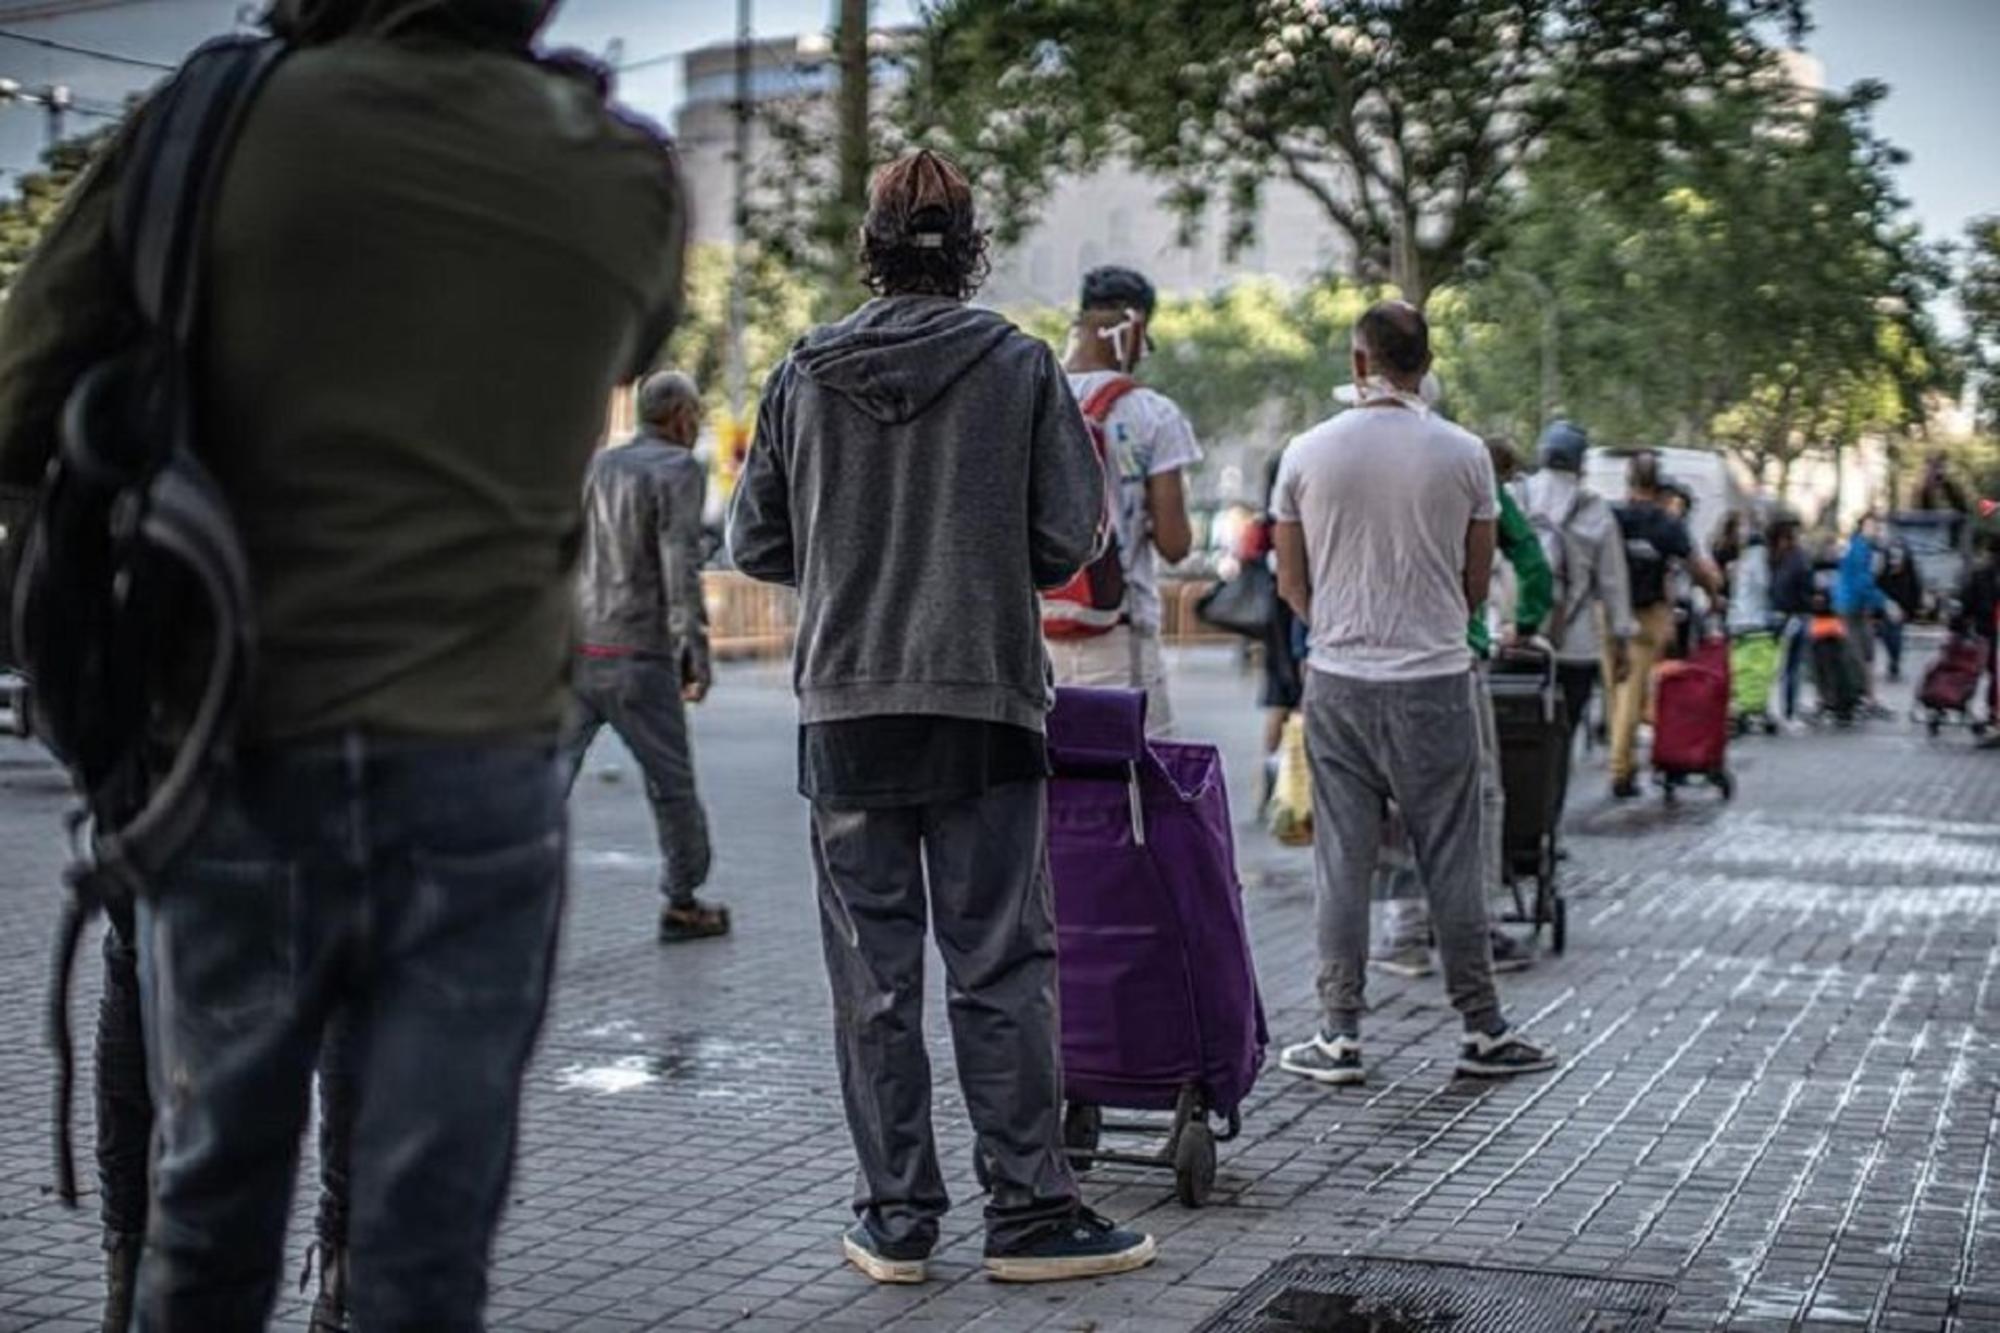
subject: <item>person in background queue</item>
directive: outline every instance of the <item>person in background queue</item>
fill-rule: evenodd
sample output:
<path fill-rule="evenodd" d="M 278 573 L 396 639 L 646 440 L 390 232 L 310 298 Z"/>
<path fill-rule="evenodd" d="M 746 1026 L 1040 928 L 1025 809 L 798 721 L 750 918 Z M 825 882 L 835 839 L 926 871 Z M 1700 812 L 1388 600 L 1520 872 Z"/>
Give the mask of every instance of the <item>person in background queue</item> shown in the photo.
<path fill-rule="evenodd" d="M 1624 800 L 1638 795 L 1637 737 L 1650 702 L 1653 668 L 1674 643 L 1676 630 L 1671 592 L 1675 569 L 1682 568 L 1719 605 L 1724 593 L 1720 572 L 1694 545 L 1685 523 L 1670 510 L 1657 454 L 1647 450 L 1634 455 L 1628 465 L 1628 501 L 1614 508 L 1624 544 L 1630 591 L 1630 609 L 1636 625 L 1627 656 L 1626 670 L 1613 693 L 1610 726 L 1610 762 L 1613 797 Z"/>
<path fill-rule="evenodd" d="M 1055 924 L 1047 857 L 1045 721 L 1051 702 L 1037 591 L 1062 586 L 1102 549 L 1103 470 L 1065 375 L 1049 350 L 995 313 L 966 304 L 986 272 L 986 242 L 964 173 L 936 152 L 914 151 L 875 173 L 861 239 L 861 267 L 877 298 L 802 339 L 768 378 L 728 527 L 729 552 L 745 575 L 798 589 L 799 625 L 792 670 L 800 707 L 799 787 L 811 804 L 811 837 L 844 1103 L 859 1163 L 855 1221 L 842 1238 L 847 1261 L 878 1282 L 922 1282 L 948 1204 L 930 1123 L 931 1075 L 922 1022 L 927 914 L 949 978 L 949 1014 L 961 1085 L 990 1182 L 983 1266 L 998 1280 L 1039 1281 L 1120 1273 L 1152 1261 L 1154 1242 L 1085 1208 L 1063 1149 Z"/>
<path fill-rule="evenodd" d="M 1201 461 L 1202 453 L 1185 413 L 1168 397 L 1132 378 L 1152 346 L 1150 326 L 1157 299 L 1152 283 L 1133 269 L 1105 265 L 1085 274 L 1064 365 L 1074 395 L 1085 412 L 1099 415 L 1116 543 L 1124 574 L 1125 600 L 1119 623 L 1101 634 L 1051 639 L 1049 648 L 1059 684 L 1140 688 L 1148 694 L 1147 727 L 1156 736 L 1170 733 L 1174 718 L 1161 649 L 1162 610 L 1159 571 L 1187 557 L 1192 543 L 1183 472 Z"/>
<path fill-rule="evenodd" d="M 1564 754 L 1558 809 L 1566 800 L 1576 732 L 1585 723 L 1604 657 L 1612 663 L 1612 689 L 1628 670 L 1628 646 L 1637 634 L 1622 535 L 1613 506 L 1583 481 L 1584 462 L 1591 444 L 1583 428 L 1563 419 L 1546 427 L 1539 443 L 1540 469 L 1520 485 L 1523 507 L 1541 539 L 1552 571 L 1553 602 L 1546 633 L 1556 652 L 1558 681 L 1564 698 L 1570 735 Z"/>
<path fill-rule="evenodd" d="M 1476 1076 L 1505 1076 L 1552 1068 L 1557 1056 L 1507 1023 L 1494 986 L 1486 898 L 1486 848 L 1482 833 L 1478 701 L 1466 620 L 1489 595 L 1498 507 L 1493 468 L 1482 441 L 1435 414 L 1420 392 L 1431 361 L 1428 327 L 1420 311 L 1403 302 L 1382 302 L 1367 310 L 1353 329 L 1352 359 L 1358 404 L 1291 441 L 1284 455 L 1275 510 L 1281 593 L 1310 628 L 1305 715 L 1312 771 L 1321 1025 L 1312 1036 L 1281 1051 L 1280 1067 L 1303 1078 L 1336 1086 L 1366 1081 L 1360 1036 L 1369 945 L 1370 890 L 1384 835 L 1384 805 L 1394 800 L 1406 824 L 1429 902 L 1448 993 L 1465 1026 L 1455 1067 Z"/>

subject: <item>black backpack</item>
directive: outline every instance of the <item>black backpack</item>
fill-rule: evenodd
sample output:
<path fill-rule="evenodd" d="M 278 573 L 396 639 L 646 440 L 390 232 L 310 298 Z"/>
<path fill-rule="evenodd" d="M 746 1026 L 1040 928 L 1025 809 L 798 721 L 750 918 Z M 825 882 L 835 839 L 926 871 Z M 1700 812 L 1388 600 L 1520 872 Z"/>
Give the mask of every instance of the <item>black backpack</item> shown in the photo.
<path fill-rule="evenodd" d="M 79 377 L 61 414 L 59 442 L 22 549 L 13 592 L 13 648 L 29 686 L 34 731 L 67 767 L 82 802 L 70 819 L 72 850 L 49 995 L 49 1032 L 57 1059 L 56 1162 L 59 1194 L 72 1205 L 77 1197 L 68 1127 L 73 1078 L 67 998 L 76 949 L 86 923 L 109 903 L 131 900 L 198 826 L 216 775 L 227 766 L 255 655 L 249 577 L 243 546 L 223 495 L 197 458 L 193 359 L 211 203 L 244 113 L 286 48 L 276 41 L 233 38 L 202 47 L 147 105 L 126 150 L 112 231 L 144 327 L 135 342 Z"/>

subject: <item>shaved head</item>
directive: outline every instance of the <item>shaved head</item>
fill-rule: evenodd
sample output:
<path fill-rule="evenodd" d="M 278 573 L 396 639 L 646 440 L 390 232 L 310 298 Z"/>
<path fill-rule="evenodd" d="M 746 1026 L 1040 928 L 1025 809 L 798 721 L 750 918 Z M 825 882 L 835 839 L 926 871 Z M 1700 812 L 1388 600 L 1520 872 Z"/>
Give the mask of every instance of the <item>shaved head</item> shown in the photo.
<path fill-rule="evenodd" d="M 1428 369 L 1431 361 L 1428 325 L 1423 313 L 1406 301 L 1393 300 L 1375 303 L 1355 323 L 1352 335 L 1355 353 L 1365 359 L 1370 372 L 1390 379 L 1407 388 L 1414 388 Z"/>

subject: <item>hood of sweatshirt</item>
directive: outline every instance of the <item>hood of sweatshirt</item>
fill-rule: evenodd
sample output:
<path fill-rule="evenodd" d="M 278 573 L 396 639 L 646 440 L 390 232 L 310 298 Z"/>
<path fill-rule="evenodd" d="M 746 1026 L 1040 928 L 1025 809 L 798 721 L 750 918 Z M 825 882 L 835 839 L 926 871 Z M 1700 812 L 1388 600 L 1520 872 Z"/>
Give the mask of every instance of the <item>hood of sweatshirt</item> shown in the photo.
<path fill-rule="evenodd" d="M 822 388 L 843 396 L 871 418 L 889 425 L 915 420 L 1016 329 L 1002 315 L 939 296 L 900 296 L 873 299 L 843 321 L 811 331 L 797 344 L 790 358 L 796 371 Z"/>
<path fill-rule="evenodd" d="M 420 33 L 477 46 L 525 50 L 549 19 L 560 0 L 273 0 L 265 19 L 274 34 L 302 46 L 317 45 L 351 36 L 397 37 Z"/>

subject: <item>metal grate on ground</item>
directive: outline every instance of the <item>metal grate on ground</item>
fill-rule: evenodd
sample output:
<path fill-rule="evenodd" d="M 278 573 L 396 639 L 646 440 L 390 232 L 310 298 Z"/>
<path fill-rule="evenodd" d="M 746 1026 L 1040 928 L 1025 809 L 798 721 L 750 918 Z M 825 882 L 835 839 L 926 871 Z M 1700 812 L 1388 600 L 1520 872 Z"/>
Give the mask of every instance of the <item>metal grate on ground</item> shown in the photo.
<path fill-rule="evenodd" d="M 1567 1272 L 1353 1256 L 1303 1255 L 1278 1263 L 1202 1326 L 1198 1333 L 1474 1333 L 1638 1333 L 1657 1328 L 1667 1310 L 1673 1287 L 1661 1282 L 1614 1279 Z"/>

